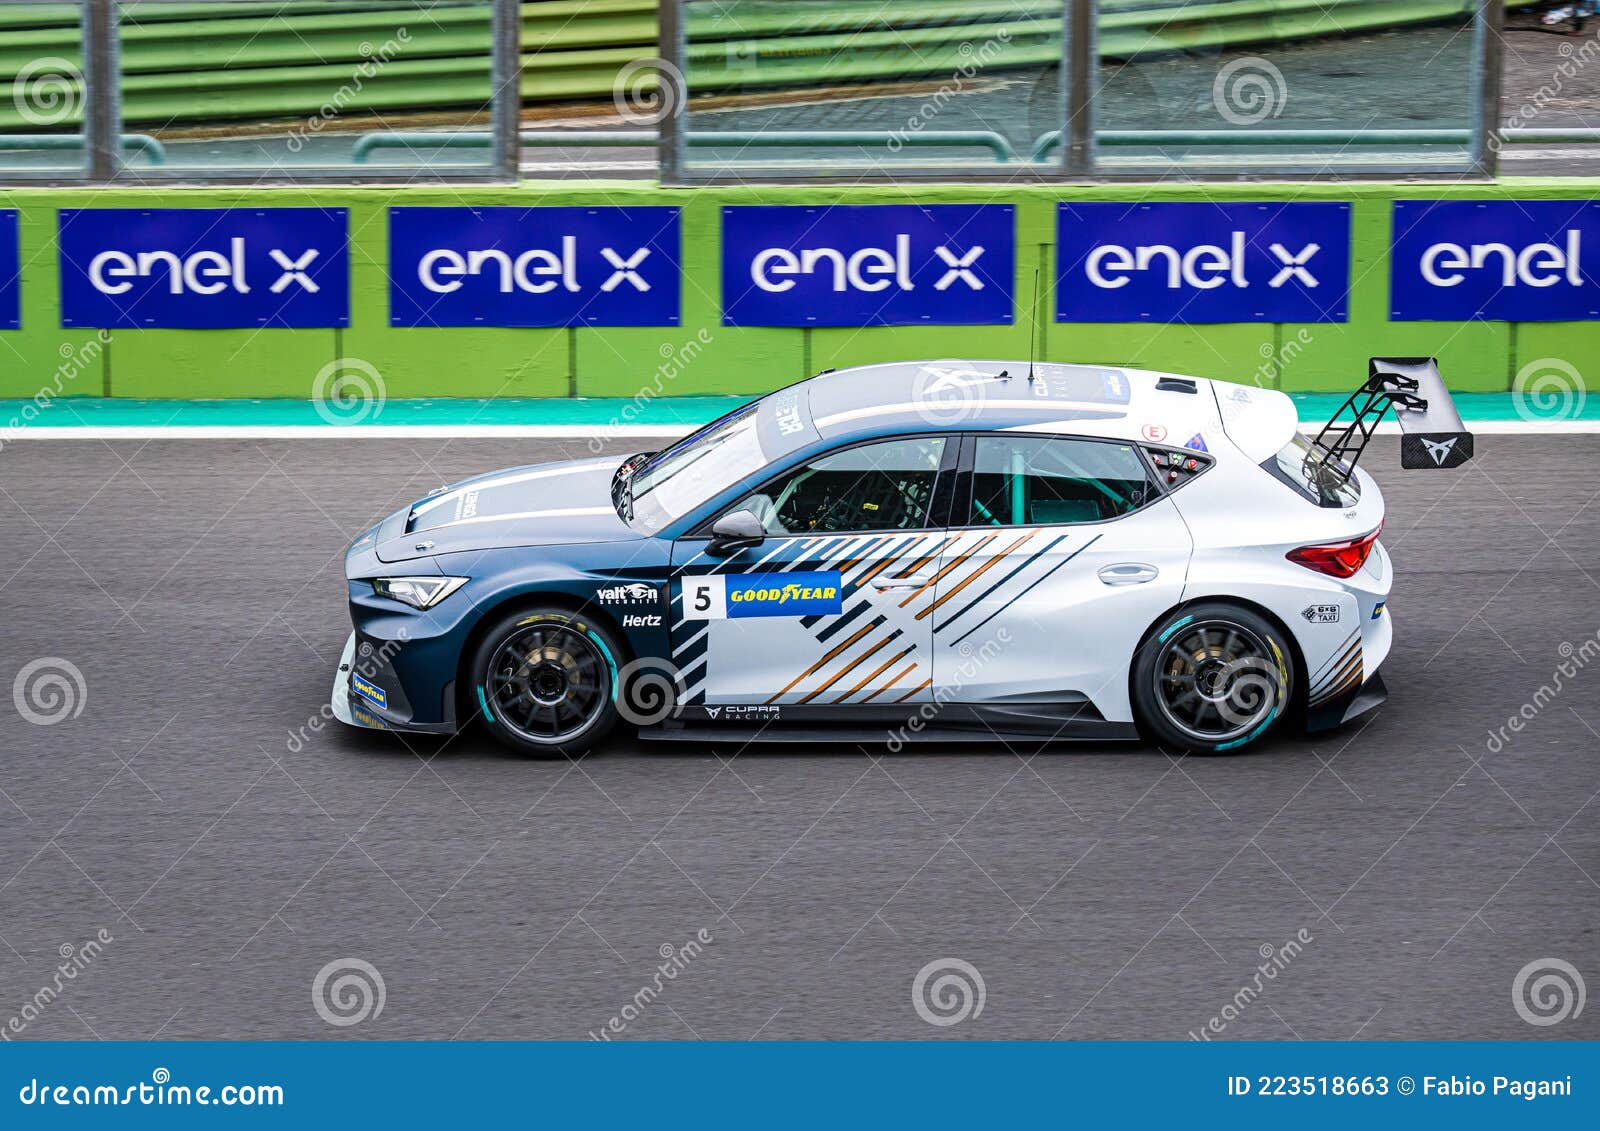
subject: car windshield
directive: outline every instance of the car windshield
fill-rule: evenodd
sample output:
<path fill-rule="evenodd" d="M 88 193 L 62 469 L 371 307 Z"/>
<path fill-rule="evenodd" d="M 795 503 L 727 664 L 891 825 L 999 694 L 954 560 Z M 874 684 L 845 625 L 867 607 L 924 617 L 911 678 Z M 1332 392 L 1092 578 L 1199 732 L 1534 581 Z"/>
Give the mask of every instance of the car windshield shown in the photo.
<path fill-rule="evenodd" d="M 634 523 L 652 534 L 726 488 L 761 470 L 769 461 L 761 446 L 758 430 L 759 402 L 752 403 L 709 425 L 657 455 L 635 474 L 629 486 Z"/>

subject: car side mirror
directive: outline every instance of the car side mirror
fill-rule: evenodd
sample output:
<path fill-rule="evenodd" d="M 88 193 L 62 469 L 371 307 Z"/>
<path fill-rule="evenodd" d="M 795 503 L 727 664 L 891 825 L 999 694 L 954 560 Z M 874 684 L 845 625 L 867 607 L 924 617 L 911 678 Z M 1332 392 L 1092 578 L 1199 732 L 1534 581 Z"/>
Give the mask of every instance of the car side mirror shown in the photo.
<path fill-rule="evenodd" d="M 750 510 L 739 510 L 727 514 L 718 519 L 713 526 L 711 539 L 708 549 L 712 554 L 726 554 L 740 549 L 758 545 L 764 541 L 766 532 L 761 520 Z"/>

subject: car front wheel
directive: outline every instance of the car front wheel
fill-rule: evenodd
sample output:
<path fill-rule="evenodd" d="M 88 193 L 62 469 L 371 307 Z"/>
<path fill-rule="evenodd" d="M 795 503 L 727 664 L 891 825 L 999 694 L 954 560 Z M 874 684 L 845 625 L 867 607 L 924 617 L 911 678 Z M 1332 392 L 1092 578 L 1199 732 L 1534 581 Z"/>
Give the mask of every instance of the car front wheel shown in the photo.
<path fill-rule="evenodd" d="M 483 635 L 472 657 L 470 689 L 473 708 L 496 739 L 517 752 L 534 757 L 579 757 L 614 728 L 618 718 L 614 700 L 618 677 L 617 644 L 601 626 L 565 610 L 521 610 L 498 619 Z"/>
<path fill-rule="evenodd" d="M 1195 753 L 1221 753 L 1236 750 L 1266 737 L 1278 724 L 1292 702 L 1294 669 L 1289 645 L 1279 628 L 1247 608 L 1221 602 L 1208 602 L 1175 611 L 1159 623 L 1138 651 L 1132 679 L 1133 699 L 1141 728 L 1161 745 Z"/>

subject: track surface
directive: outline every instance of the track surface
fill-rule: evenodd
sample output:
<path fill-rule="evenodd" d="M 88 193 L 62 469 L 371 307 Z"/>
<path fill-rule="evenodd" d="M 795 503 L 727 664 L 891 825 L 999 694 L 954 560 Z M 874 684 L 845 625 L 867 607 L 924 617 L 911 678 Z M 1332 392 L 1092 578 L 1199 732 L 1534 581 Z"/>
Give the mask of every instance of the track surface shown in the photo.
<path fill-rule="evenodd" d="M 1531 960 L 1561 957 L 1600 984 L 1600 662 L 1584 668 L 1500 751 L 1485 740 L 1554 676 L 1562 642 L 1577 647 L 1600 631 L 1600 440 L 1575 437 L 1481 439 L 1479 462 L 1456 474 L 1399 473 L 1392 439 L 1368 456 L 1391 499 L 1387 542 L 1399 569 L 1390 705 L 1363 729 L 1277 741 L 1256 755 L 1179 762 L 1140 746 L 1015 753 L 999 747 L 873 759 L 856 750 L 673 748 L 622 741 L 576 765 L 514 761 L 476 734 L 440 744 L 332 729 L 291 741 L 324 702 L 347 626 L 339 561 L 348 538 L 370 520 L 447 479 L 561 453 L 551 441 L 19 442 L 0 452 L 0 692 L 36 657 L 71 659 L 86 678 L 82 713 L 51 726 L 31 725 L 0 695 L 0 1027 L 54 979 L 59 949 L 108 930 L 114 941 L 25 1028 L 24 1038 L 584 1038 L 653 981 L 659 949 L 707 930 L 715 940 L 626 1027 L 626 1036 L 669 1038 L 1181 1038 L 1222 1013 L 1255 978 L 1261 950 L 1308 931 L 1312 941 L 1225 1026 L 1222 1038 L 1600 1037 L 1600 1007 L 1551 1028 L 1526 1025 L 1512 1007 L 1512 979 Z M 982 1015 L 945 1029 L 928 1025 L 912 1009 L 912 979 L 925 964 L 948 957 L 972 962 L 987 986 Z M 312 979 L 328 962 L 368 960 L 385 980 L 384 1011 L 352 1028 L 330 1028 L 312 1007 Z"/>

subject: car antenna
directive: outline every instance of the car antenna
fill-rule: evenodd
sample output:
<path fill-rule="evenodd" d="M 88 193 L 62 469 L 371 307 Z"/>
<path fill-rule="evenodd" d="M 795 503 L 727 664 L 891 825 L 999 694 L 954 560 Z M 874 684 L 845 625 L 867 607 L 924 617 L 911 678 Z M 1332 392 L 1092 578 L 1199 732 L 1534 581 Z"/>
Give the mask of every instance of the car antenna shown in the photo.
<path fill-rule="evenodd" d="M 1036 267 L 1035 271 L 1033 295 L 1030 307 L 1030 338 L 1028 384 L 1032 385 L 1035 379 L 1035 371 L 1038 327 L 1038 306 L 1040 275 L 1040 268 Z"/>

